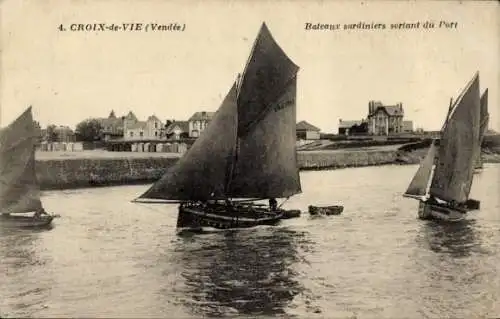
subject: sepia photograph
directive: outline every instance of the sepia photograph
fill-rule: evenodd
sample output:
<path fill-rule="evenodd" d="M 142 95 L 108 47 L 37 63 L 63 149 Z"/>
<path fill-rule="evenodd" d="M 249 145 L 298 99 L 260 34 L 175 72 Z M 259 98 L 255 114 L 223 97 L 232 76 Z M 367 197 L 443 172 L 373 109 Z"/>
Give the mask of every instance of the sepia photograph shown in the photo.
<path fill-rule="evenodd" d="M 500 99 L 500 4 L 496 1 L 332 1 L 108 0 L 64 1 L 8 0 L 0 1 L 0 261 L 0 318 L 437 318 L 500 318 Z"/>

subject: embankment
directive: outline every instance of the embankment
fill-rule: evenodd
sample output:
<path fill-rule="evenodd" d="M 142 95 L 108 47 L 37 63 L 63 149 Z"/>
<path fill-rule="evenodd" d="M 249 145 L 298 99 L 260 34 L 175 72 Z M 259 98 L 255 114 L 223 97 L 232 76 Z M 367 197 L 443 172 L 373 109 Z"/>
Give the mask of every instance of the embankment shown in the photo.
<path fill-rule="evenodd" d="M 80 157 L 73 152 L 72 157 L 52 156 L 37 160 L 36 167 L 37 175 L 43 190 L 56 189 L 69 189 L 87 187 L 136 184 L 143 184 L 150 183 L 160 178 L 170 166 L 176 162 L 180 155 L 176 154 L 142 153 L 106 152 L 102 154 Z M 301 170 L 320 170 L 393 164 L 418 164 L 425 155 L 427 148 L 420 149 L 409 152 L 404 152 L 392 149 L 380 150 L 373 148 L 369 149 L 326 151 L 316 151 L 298 152 L 298 164 Z M 500 163 L 500 153 L 486 149 L 482 154 L 484 162 Z"/>
<path fill-rule="evenodd" d="M 37 161 L 36 166 L 37 176 L 42 189 L 46 190 L 51 189 L 66 189 L 90 187 L 135 184 L 148 183 L 160 178 L 167 168 L 176 162 L 178 158 L 174 157 L 134 157 L 132 158 L 79 158 L 57 159 L 43 160 Z"/>
<path fill-rule="evenodd" d="M 37 175 L 43 190 L 56 189 L 67 189 L 87 187 L 151 183 L 160 178 L 165 171 L 179 159 L 178 155 L 151 156 L 146 153 L 131 153 L 129 158 L 125 152 L 108 152 L 101 154 L 96 152 L 94 156 L 86 154 L 84 158 L 79 158 L 74 152 L 71 157 L 64 158 L 65 155 L 40 155 L 36 165 Z M 395 162 L 396 152 L 392 150 L 350 150 L 348 151 L 314 151 L 298 153 L 298 165 L 303 170 L 309 170 L 330 169 L 390 164 Z"/>

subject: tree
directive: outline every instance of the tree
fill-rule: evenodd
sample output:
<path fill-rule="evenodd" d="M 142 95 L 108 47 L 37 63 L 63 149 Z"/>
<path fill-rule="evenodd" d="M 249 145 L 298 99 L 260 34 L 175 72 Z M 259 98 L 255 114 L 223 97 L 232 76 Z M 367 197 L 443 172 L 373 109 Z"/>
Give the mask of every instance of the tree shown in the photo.
<path fill-rule="evenodd" d="M 91 142 L 99 140 L 101 136 L 102 131 L 102 127 L 99 121 L 95 119 L 87 119 L 77 124 L 76 129 L 77 136 L 80 141 Z"/>
<path fill-rule="evenodd" d="M 59 135 L 58 137 L 58 133 L 56 130 L 56 125 L 50 124 L 52 125 L 48 125 L 46 129 L 46 138 L 47 142 L 54 142 L 58 141 Z"/>

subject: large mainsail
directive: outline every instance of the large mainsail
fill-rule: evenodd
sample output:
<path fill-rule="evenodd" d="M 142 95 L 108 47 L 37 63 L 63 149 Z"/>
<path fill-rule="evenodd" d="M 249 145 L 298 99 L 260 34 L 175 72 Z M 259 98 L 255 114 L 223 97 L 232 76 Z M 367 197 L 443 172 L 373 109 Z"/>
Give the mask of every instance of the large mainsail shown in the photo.
<path fill-rule="evenodd" d="M 24 213 L 37 210 L 41 208 L 42 204 L 40 200 L 40 190 L 36 176 L 35 165 L 35 148 L 36 134 L 32 116 L 32 109 L 30 107 L 12 123 L 0 131 L 0 213 Z"/>
<path fill-rule="evenodd" d="M 210 124 L 178 163 L 169 169 L 164 176 L 139 198 L 145 199 L 184 200 L 204 200 L 208 199 L 288 197 L 301 191 L 295 148 L 296 135 L 295 131 L 296 115 L 296 79 L 298 68 L 285 54 L 272 37 L 264 23 L 255 42 L 244 72 L 239 83 L 234 84 Z"/>
<path fill-rule="evenodd" d="M 267 27 L 263 23 L 242 77 L 238 98 L 238 152 L 228 191 L 230 197 L 253 198 L 287 197 L 301 192 L 301 188 L 296 156 L 296 91 L 298 66 L 293 63 L 274 40 Z"/>
<path fill-rule="evenodd" d="M 455 101 L 455 106 L 448 119 L 441 136 L 437 162 L 430 188 L 430 193 L 434 196 L 447 201 L 465 202 L 468 198 L 472 184 L 475 157 L 477 145 L 479 141 L 479 122 L 480 114 L 479 75 L 477 72 L 466 88 L 464 93 Z"/>
<path fill-rule="evenodd" d="M 426 157 L 422 161 L 418 169 L 403 196 L 408 197 L 421 197 L 427 195 L 427 188 L 430 177 L 435 159 L 437 149 L 434 141 L 433 141 L 428 151 Z"/>

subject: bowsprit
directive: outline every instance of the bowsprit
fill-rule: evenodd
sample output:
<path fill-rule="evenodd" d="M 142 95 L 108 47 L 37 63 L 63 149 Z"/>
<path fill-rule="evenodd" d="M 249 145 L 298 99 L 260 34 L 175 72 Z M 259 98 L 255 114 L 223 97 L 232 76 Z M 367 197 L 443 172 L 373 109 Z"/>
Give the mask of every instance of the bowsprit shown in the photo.
<path fill-rule="evenodd" d="M 70 26 L 70 30 L 73 31 L 106 31 L 106 24 L 104 23 L 92 23 L 88 24 L 71 24 Z"/>

